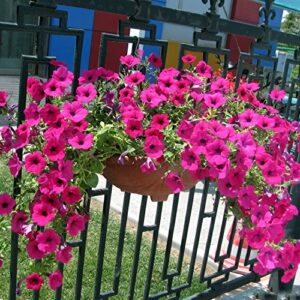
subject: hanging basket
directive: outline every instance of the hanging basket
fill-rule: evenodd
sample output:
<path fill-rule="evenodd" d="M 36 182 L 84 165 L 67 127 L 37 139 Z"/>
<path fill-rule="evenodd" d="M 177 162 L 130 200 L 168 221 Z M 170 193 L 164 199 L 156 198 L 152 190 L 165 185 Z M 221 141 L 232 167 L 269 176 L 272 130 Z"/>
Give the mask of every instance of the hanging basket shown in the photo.
<path fill-rule="evenodd" d="M 140 169 L 141 164 L 145 163 L 145 158 L 137 157 L 126 157 L 123 164 L 118 164 L 118 156 L 116 155 L 106 160 L 104 164 L 105 166 L 103 176 L 114 185 L 123 191 L 137 194 L 150 196 L 152 201 L 156 201 L 158 202 L 165 201 L 172 192 L 164 181 L 165 174 L 170 170 L 170 166 L 165 163 L 157 170 L 150 173 L 143 173 Z M 185 189 L 189 189 L 195 186 L 197 182 L 193 180 L 189 173 L 190 172 L 183 172 L 182 181 Z M 182 171 L 181 167 L 171 169 L 177 172 Z"/>

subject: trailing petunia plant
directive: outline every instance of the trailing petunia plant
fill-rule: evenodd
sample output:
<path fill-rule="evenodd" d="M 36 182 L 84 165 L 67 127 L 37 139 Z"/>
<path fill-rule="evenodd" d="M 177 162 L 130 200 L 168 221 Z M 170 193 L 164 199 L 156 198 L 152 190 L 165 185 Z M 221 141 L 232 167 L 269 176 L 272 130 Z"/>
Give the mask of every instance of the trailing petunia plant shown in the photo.
<path fill-rule="evenodd" d="M 182 57 L 186 68 L 179 70 L 172 68 L 161 69 L 162 63 L 160 58 L 152 54 L 145 60 L 141 60 L 140 56 L 121 56 L 121 72 L 117 73 L 101 68 L 86 71 L 80 76 L 75 96 L 69 91 L 74 77 L 62 62 L 54 61 L 55 70 L 51 78 L 44 82 L 35 78 L 29 78 L 27 85 L 28 96 L 24 122 L 18 126 L 9 125 L 1 127 L 0 154 L 8 159 L 8 165 L 12 176 L 17 177 L 20 190 L 14 197 L 7 193 L 0 193 L 0 223 L 10 222 L 10 229 L 21 237 L 21 243 L 30 263 L 19 274 L 20 283 L 24 281 L 28 289 L 39 290 L 47 279 L 50 288 L 54 290 L 62 284 L 63 276 L 57 268 L 57 262 L 66 264 L 72 259 L 72 248 L 65 243 L 70 238 L 75 237 L 84 229 L 89 217 L 81 202 L 89 189 L 97 185 L 98 175 L 102 173 L 107 159 L 117 155 L 119 164 L 123 164 L 126 157 L 142 157 L 141 174 L 154 172 L 167 164 L 171 169 L 165 173 L 165 183 L 173 194 L 185 189 L 180 177 L 187 171 L 196 182 L 205 179 L 215 182 L 216 187 L 230 211 L 243 223 L 241 234 L 252 248 L 259 250 L 254 270 L 262 276 L 277 268 L 285 270 L 281 281 L 287 282 L 295 276 L 300 260 L 300 243 L 284 240 L 286 224 L 299 213 L 291 201 L 289 187 L 298 183 L 300 179 L 300 164 L 294 161 L 300 129 L 298 121 L 291 122 L 281 117 L 275 106 L 266 105 L 269 100 L 275 104 L 284 98 L 284 92 L 277 90 L 271 92 L 268 99 L 263 99 L 258 83 L 239 82 L 238 91 L 234 91 L 235 79 L 230 73 L 224 78 L 203 61 L 196 63 L 193 54 Z M 0 111 L 2 115 L 10 113 L 6 101 L 8 94 L 0 91 Z M 9 248 L 0 238 L 0 253 Z M 180 172 L 174 172 L 173 166 L 180 166 Z M 19 152 L 23 148 L 23 157 Z M 0 267 L 3 262 L 0 256 Z M 21 179 L 20 172 L 24 173 Z"/>

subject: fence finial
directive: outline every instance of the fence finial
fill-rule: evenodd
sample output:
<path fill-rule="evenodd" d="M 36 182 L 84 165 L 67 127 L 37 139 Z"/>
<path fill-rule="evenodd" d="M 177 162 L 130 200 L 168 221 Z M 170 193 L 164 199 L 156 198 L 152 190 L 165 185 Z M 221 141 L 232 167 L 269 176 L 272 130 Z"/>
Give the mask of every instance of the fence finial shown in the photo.
<path fill-rule="evenodd" d="M 272 20 L 275 18 L 276 14 L 275 10 L 272 7 L 272 3 L 273 5 L 274 0 L 266 0 L 265 2 L 265 6 L 262 6 L 259 10 L 259 16 L 262 17 L 264 16 L 264 20 L 263 25 L 268 26 L 269 26 L 269 22 L 270 18 Z"/>
<path fill-rule="evenodd" d="M 212 14 L 216 14 L 216 8 L 217 2 L 219 2 L 218 7 L 222 7 L 224 4 L 225 0 L 210 0 L 210 6 L 209 10 Z M 205 4 L 207 4 L 208 0 L 203 0 L 201 1 Z"/>

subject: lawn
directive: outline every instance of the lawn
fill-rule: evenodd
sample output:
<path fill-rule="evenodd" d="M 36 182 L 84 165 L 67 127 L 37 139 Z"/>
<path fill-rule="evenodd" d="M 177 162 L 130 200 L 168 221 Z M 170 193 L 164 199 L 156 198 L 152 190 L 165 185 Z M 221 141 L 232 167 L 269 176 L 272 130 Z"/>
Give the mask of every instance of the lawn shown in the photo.
<path fill-rule="evenodd" d="M 90 300 L 93 296 L 97 259 L 98 245 L 102 212 L 102 206 L 98 201 L 92 201 L 91 218 L 89 228 L 83 282 L 82 299 L 86 300 Z M 112 213 L 110 217 L 107 236 L 105 257 L 103 273 L 102 291 L 110 291 L 112 286 L 120 225 L 119 215 Z M 136 232 L 136 226 L 130 223 L 126 231 L 122 261 L 122 268 L 118 295 L 112 299 L 127 299 L 130 283 L 130 277 L 133 263 Z M 140 258 L 134 299 L 142 299 L 147 271 L 151 245 L 150 235 L 144 235 L 140 253 Z M 73 260 L 66 266 L 65 271 L 63 293 L 62 299 L 69 300 L 74 299 L 74 294 L 77 265 L 77 250 L 75 250 Z M 160 279 L 164 256 L 163 244 L 159 243 L 156 255 L 151 287 L 151 294 L 165 290 L 167 282 Z M 9 274 L 9 257 L 7 256 L 3 267 L 0 272 L 0 299 L 7 299 Z M 0 193 L 4 191 L 9 192 L 11 187 L 11 179 L 4 163 L 2 161 L 0 177 Z M 199 283 L 199 272 L 195 272 L 192 286 L 181 294 L 181 298 L 191 295 L 204 289 L 204 285 Z M 184 262 L 181 276 L 174 278 L 174 285 L 184 283 L 188 270 L 188 264 Z M 50 299 L 54 299 L 54 293 L 47 288 L 44 288 L 41 293 L 41 300 Z M 169 270 L 175 270 L 177 261 L 176 252 L 173 252 L 169 265 Z M 22 286 L 22 295 L 18 298 L 23 300 L 32 299 L 31 294 Z M 26 268 L 27 261 L 24 254 L 20 254 L 19 260 L 19 264 L 22 268 Z M 8 229 L 1 237 L 1 239 L 5 238 L 9 239 L 10 233 Z"/>

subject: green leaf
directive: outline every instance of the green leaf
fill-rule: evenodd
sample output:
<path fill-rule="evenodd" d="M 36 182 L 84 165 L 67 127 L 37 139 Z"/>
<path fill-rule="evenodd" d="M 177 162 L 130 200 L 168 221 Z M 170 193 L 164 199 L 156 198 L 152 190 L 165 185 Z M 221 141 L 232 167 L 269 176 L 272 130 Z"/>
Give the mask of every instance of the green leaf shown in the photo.
<path fill-rule="evenodd" d="M 98 178 L 97 174 L 93 173 L 94 174 L 90 174 L 87 179 L 86 181 L 89 186 L 89 187 L 93 188 L 97 186 L 98 182 Z"/>

